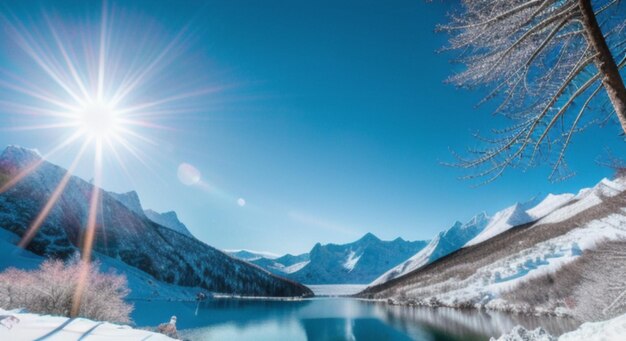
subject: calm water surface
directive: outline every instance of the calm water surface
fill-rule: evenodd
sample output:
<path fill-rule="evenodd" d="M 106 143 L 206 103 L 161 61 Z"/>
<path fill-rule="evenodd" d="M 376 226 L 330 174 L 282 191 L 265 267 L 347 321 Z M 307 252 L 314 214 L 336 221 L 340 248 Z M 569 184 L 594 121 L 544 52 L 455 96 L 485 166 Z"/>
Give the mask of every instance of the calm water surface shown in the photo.
<path fill-rule="evenodd" d="M 556 335 L 575 329 L 578 325 L 574 320 L 543 317 L 531 317 L 501 313 L 474 311 L 462 311 L 446 308 L 423 308 L 392 306 L 382 303 L 374 303 L 348 298 L 316 298 L 298 301 L 218 299 L 201 303 L 183 302 L 134 301 L 133 319 L 138 326 L 153 326 L 166 321 L 173 315 L 177 316 L 179 333 L 187 340 L 284 340 L 288 341 L 309 340 L 373 340 L 395 340 L 453 341 L 457 340 L 482 341 L 501 334 L 519 324 L 529 328 L 543 327 Z"/>

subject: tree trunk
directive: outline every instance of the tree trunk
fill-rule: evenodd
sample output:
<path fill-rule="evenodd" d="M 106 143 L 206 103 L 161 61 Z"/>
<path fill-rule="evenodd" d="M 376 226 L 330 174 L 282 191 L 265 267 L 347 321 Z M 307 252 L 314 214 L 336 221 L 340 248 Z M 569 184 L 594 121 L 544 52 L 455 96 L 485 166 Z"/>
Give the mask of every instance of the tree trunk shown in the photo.
<path fill-rule="evenodd" d="M 626 135 L 626 88 L 623 81 L 616 63 L 611 53 L 601 30 L 599 26 L 590 0 L 578 0 L 578 5 L 582 15 L 582 21 L 586 36 L 589 43 L 597 53 L 595 64 L 602 76 L 602 83 L 615 110 L 623 131 Z"/>

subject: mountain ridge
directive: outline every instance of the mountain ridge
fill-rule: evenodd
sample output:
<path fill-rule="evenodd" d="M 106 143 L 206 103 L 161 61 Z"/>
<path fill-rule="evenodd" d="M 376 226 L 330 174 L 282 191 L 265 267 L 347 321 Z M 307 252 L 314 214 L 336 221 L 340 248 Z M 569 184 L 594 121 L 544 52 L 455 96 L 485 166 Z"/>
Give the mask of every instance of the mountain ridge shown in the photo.
<path fill-rule="evenodd" d="M 152 276 L 161 281 L 182 286 L 201 287 L 211 291 L 256 296 L 296 296 L 313 294 L 309 289 L 292 281 L 286 280 L 242 261 L 235 259 L 204 243 L 151 221 L 143 214 L 132 210 L 102 189 L 99 213 L 97 217 L 93 248 L 95 255 L 100 254 L 119 260 Z M 91 195 L 96 187 L 84 180 L 71 175 L 63 191 L 27 247 L 29 251 L 41 256 L 66 259 L 78 251 L 84 237 Z M 38 167 L 0 195 L 0 227 L 23 237 L 33 221 L 68 171 L 44 160 Z M 0 155 L 0 178 L 4 185 L 31 164 L 42 161 L 39 154 L 25 148 L 9 146 Z"/>

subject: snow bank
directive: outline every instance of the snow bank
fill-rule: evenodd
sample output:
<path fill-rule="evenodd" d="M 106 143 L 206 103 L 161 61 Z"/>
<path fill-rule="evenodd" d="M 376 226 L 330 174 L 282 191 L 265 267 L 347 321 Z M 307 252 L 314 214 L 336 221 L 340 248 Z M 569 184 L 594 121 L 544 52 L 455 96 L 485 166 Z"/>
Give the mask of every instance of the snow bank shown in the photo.
<path fill-rule="evenodd" d="M 620 341 L 626 339 L 626 313 L 613 319 L 606 321 L 590 323 L 586 323 L 576 330 L 565 334 L 558 338 L 559 341 L 577 341 L 581 340 L 590 341 Z"/>
<path fill-rule="evenodd" d="M 626 336 L 626 314 L 625 314 L 610 320 L 583 324 L 577 329 L 571 332 L 562 335 L 558 338 L 554 337 L 541 328 L 530 331 L 520 326 L 514 327 L 512 331 L 503 335 L 499 339 L 491 338 L 491 341 L 583 341 L 622 341 Z"/>
<path fill-rule="evenodd" d="M 143 340 L 147 339 L 157 341 L 175 340 L 164 335 L 144 330 L 134 329 L 128 326 L 118 325 L 105 322 L 98 322 L 81 318 L 70 319 L 65 317 L 51 316 L 23 313 L 12 311 L 7 311 L 0 309 L 0 320 L 4 316 L 14 316 L 20 321 L 12 324 L 7 324 L 11 327 L 9 328 L 0 322 L 0 340 L 25 341 L 29 340 L 44 339 L 51 341 L 72 340 L 98 341 L 111 340 Z"/>

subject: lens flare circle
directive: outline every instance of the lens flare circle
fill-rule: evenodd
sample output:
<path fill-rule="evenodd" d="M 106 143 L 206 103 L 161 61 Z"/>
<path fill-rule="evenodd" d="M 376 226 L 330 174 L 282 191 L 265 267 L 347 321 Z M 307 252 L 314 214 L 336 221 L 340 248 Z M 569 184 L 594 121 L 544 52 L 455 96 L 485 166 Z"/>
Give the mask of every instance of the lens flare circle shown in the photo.
<path fill-rule="evenodd" d="M 201 174 L 199 170 L 193 166 L 187 163 L 181 163 L 178 167 L 177 175 L 180 182 L 188 186 L 192 186 L 198 184 L 201 180 Z"/>
<path fill-rule="evenodd" d="M 237 201 L 237 203 L 240 207 L 244 207 L 246 204 L 246 203 L 245 199 L 241 198 L 240 197 Z"/>

